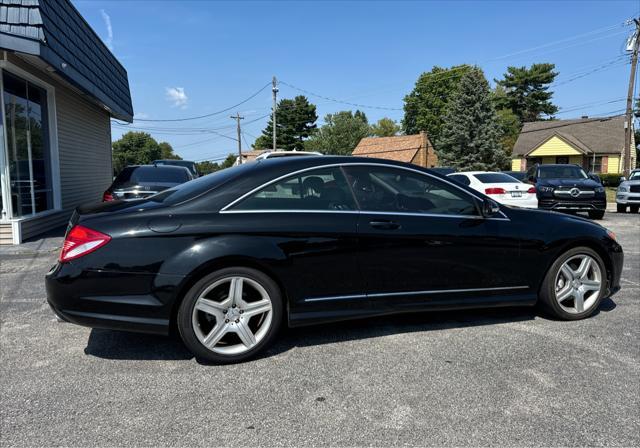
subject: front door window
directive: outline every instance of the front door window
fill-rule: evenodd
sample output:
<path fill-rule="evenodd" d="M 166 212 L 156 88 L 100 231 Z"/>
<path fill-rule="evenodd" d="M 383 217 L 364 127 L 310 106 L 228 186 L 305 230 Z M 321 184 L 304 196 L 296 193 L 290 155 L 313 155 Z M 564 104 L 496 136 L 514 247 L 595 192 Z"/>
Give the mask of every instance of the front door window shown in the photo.
<path fill-rule="evenodd" d="M 27 216 L 53 208 L 53 195 L 51 173 L 51 165 L 48 135 L 46 92 L 42 89 L 27 81 L 4 71 L 3 73 L 4 121 L 6 132 L 6 148 L 9 171 L 10 196 L 12 207 L 12 217 L 17 218 Z"/>

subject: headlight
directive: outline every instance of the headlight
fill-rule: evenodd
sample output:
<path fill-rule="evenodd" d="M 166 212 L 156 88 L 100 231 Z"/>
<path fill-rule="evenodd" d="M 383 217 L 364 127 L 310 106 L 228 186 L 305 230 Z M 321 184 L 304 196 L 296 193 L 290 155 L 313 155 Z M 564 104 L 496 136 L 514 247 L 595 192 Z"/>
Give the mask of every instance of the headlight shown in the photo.
<path fill-rule="evenodd" d="M 605 190 L 605 188 L 601 186 L 597 187 L 595 189 L 596 194 L 597 193 L 603 193 Z"/>
<path fill-rule="evenodd" d="M 622 185 L 621 184 L 618 188 L 618 192 L 628 192 L 629 190 L 628 186 Z"/>
<path fill-rule="evenodd" d="M 612 231 L 608 229 L 606 229 L 607 234 L 609 237 L 615 241 L 617 241 L 617 237 L 615 233 Z"/>
<path fill-rule="evenodd" d="M 553 192 L 554 188 L 555 187 L 549 186 L 541 186 L 537 187 L 538 191 L 546 193 Z"/>

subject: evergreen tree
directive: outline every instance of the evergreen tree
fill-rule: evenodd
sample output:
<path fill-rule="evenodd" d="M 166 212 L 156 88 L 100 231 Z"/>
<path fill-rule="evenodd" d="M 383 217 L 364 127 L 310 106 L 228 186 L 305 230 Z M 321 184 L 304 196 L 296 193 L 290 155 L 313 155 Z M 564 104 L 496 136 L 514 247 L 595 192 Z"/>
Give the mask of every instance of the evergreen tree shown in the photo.
<path fill-rule="evenodd" d="M 450 166 L 462 170 L 496 170 L 508 166 L 508 159 L 499 141 L 500 133 L 488 83 L 481 69 L 476 66 L 462 76 L 456 93 L 448 104 L 445 115 L 444 123 L 438 143 L 438 155 L 440 163 L 444 166 Z"/>
<path fill-rule="evenodd" d="M 551 102 L 553 92 L 548 91 L 550 85 L 558 74 L 554 70 L 556 65 L 548 63 L 532 64 L 530 68 L 509 66 L 503 80 L 495 80 L 498 86 L 504 89 L 504 94 L 495 97 L 497 109 L 510 109 L 516 114 L 522 123 L 540 120 L 543 114 L 550 116 L 557 112 L 558 108 Z"/>
<path fill-rule="evenodd" d="M 358 111 L 354 113 L 350 111 L 342 111 L 332 114 L 328 114 L 325 118 L 325 123 L 310 139 L 305 142 L 305 149 L 312 151 L 317 151 L 325 154 L 350 155 L 361 139 L 369 135 L 370 131 L 367 118 L 364 112 Z"/>
<path fill-rule="evenodd" d="M 304 141 L 312 135 L 316 129 L 315 123 L 317 119 L 316 106 L 308 101 L 306 97 L 302 96 L 298 96 L 293 99 L 284 99 L 279 102 L 276 111 L 276 122 L 277 130 L 276 134 L 277 142 L 277 149 L 291 150 L 295 149 L 301 151 L 304 147 Z M 273 144 L 273 123 L 271 117 L 261 136 L 257 138 L 252 148 L 259 149 L 271 149 Z"/>
<path fill-rule="evenodd" d="M 426 131 L 432 142 L 438 142 L 443 122 L 444 113 L 450 99 L 456 91 L 462 75 L 471 70 L 471 66 L 465 64 L 448 68 L 434 66 L 431 71 L 421 74 L 417 81 L 413 90 L 404 99 L 404 117 L 402 121 L 402 127 L 405 134 L 417 134 L 421 131 Z"/>

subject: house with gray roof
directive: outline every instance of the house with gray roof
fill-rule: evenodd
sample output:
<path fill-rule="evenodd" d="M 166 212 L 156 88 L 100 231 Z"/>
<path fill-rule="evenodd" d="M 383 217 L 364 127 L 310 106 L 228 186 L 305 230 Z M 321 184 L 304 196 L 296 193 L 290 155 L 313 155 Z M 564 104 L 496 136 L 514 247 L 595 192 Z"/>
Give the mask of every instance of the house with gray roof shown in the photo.
<path fill-rule="evenodd" d="M 69 0 L 0 0 L 0 100 L 2 104 L 0 122 L 0 244 L 17 244 L 65 223 L 75 207 L 81 204 L 99 200 L 112 179 L 111 133 L 110 118 L 132 122 L 133 112 L 127 72 Z"/>
<path fill-rule="evenodd" d="M 512 171 L 525 171 L 534 164 L 570 163 L 579 165 L 589 172 L 605 174 L 610 173 L 622 173 L 624 166 L 625 116 L 612 116 L 614 117 L 592 118 L 584 117 L 580 119 L 568 120 L 551 120 L 525 123 L 515 144 L 512 155 Z M 632 136 L 631 149 L 632 160 L 631 167 L 635 167 L 635 144 Z"/>

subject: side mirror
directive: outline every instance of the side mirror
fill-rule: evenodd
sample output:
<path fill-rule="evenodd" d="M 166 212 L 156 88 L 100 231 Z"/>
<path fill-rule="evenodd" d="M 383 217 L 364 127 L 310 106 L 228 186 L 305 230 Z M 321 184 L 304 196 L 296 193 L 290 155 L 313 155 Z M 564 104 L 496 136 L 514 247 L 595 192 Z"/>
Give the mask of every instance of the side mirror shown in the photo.
<path fill-rule="evenodd" d="M 621 182 L 625 182 L 627 180 L 626 177 L 622 176 L 619 178 L 620 183 Z"/>
<path fill-rule="evenodd" d="M 482 206 L 482 213 L 484 217 L 490 217 L 500 212 L 500 207 L 498 203 L 493 200 L 487 198 L 483 201 Z"/>
<path fill-rule="evenodd" d="M 589 178 L 601 184 L 602 184 L 602 182 L 600 178 L 597 174 L 593 173 L 590 173 L 589 176 Z"/>

